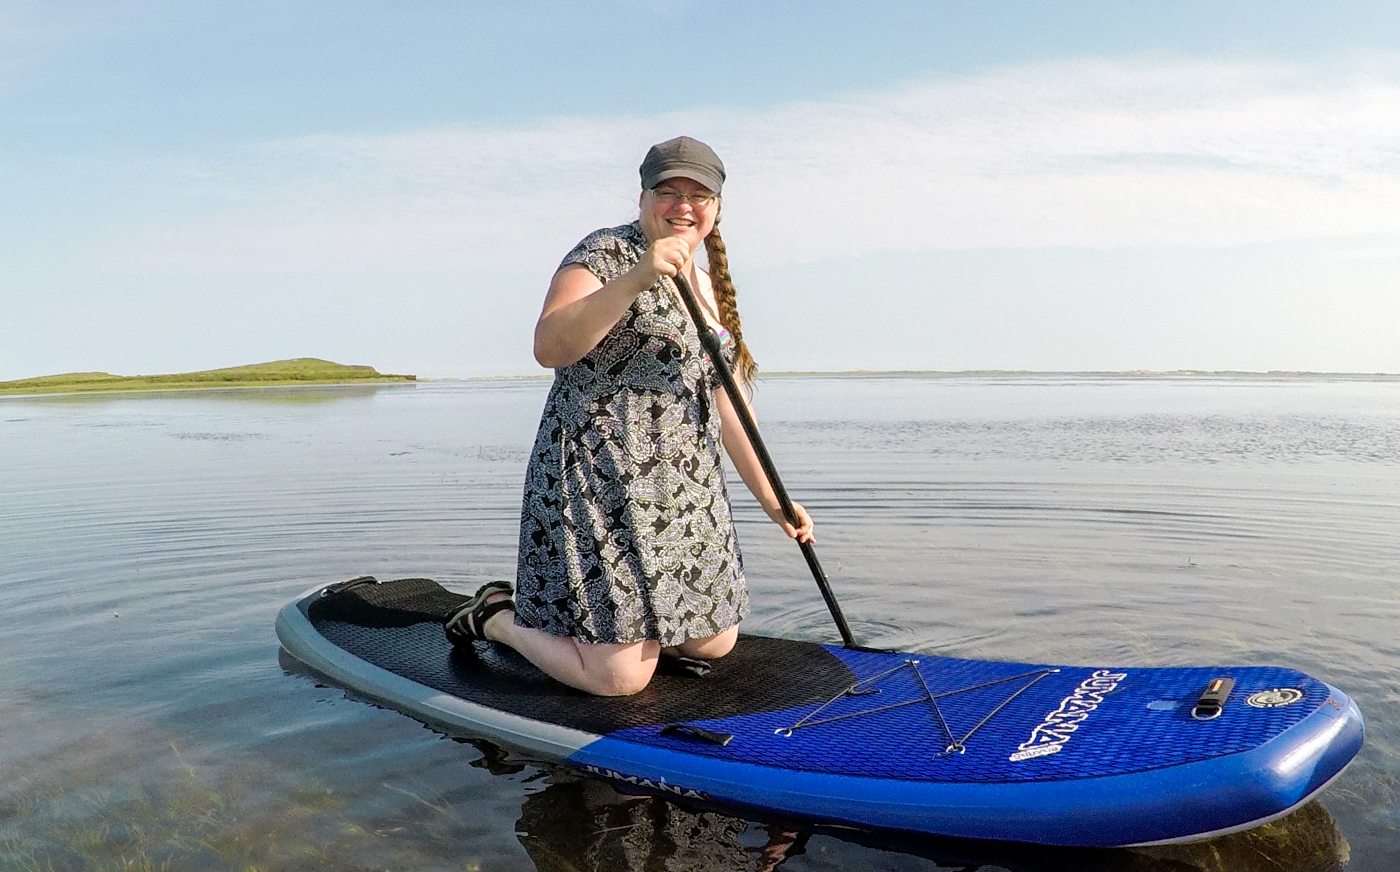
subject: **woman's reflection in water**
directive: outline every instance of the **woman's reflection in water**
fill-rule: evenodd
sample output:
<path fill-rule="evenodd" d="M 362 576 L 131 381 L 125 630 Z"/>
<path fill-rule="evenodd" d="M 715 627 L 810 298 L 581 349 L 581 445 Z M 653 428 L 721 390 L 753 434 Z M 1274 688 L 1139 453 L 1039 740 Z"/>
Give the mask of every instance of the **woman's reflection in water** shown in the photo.
<path fill-rule="evenodd" d="M 526 797 L 517 826 L 518 837 L 539 872 L 709 872 L 735 870 L 771 872 L 790 859 L 806 854 L 810 833 L 769 825 L 758 825 L 718 812 L 697 810 L 665 799 L 624 795 L 606 783 L 561 769 L 550 769 L 536 782 L 545 788 Z M 1090 850 L 855 833 L 817 834 L 821 847 L 798 864 L 803 868 L 838 869 L 867 867 L 952 869 L 985 872 L 1275 872 L 1341 872 L 1349 857 L 1349 847 L 1328 811 L 1315 801 L 1279 821 L 1241 833 L 1192 844 L 1130 849 Z M 497 749 L 475 764 L 503 773 L 524 769 Z"/>
<path fill-rule="evenodd" d="M 550 776 L 547 788 L 526 798 L 517 827 L 520 840 L 539 872 L 713 872 L 718 869 L 770 872 L 790 857 L 802 854 L 808 835 L 775 827 L 759 828 L 751 832 L 749 822 L 717 812 L 693 810 L 658 798 L 625 796 L 603 782 L 557 771 Z M 763 833 L 768 837 L 762 845 L 752 845 Z"/>

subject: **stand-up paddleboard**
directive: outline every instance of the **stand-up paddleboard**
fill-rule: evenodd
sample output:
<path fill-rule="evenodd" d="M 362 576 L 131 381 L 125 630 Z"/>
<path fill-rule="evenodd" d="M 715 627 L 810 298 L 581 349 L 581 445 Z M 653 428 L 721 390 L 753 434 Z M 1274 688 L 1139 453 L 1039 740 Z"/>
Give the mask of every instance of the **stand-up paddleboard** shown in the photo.
<path fill-rule="evenodd" d="M 704 677 L 659 672 L 646 690 L 628 698 L 601 698 L 574 691 L 548 678 L 506 647 L 479 643 L 472 655 L 452 650 L 441 629 L 442 616 L 467 598 L 424 578 L 384 582 L 363 579 L 312 590 L 281 610 L 276 631 L 286 651 L 339 684 L 439 728 L 488 737 L 631 789 L 806 821 L 961 837 L 1076 846 L 1120 846 L 1190 841 L 1254 826 L 1290 812 L 1335 779 L 1360 749 L 1365 731 L 1359 710 L 1343 692 L 1295 670 L 1275 667 L 1140 668 L 1057 666 L 968 660 L 747 636 Z"/>

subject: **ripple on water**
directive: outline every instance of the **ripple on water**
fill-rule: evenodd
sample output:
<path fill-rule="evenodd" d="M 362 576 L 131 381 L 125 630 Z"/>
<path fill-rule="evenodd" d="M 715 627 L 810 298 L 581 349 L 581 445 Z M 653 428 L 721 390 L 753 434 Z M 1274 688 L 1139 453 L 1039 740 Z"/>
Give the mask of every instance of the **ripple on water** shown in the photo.
<path fill-rule="evenodd" d="M 762 855 L 793 854 L 788 868 L 925 868 L 979 863 L 1011 869 L 1337 869 L 1348 851 L 1328 810 L 1354 847 L 1353 870 L 1397 867 L 1393 787 L 1400 772 L 1396 573 L 1400 565 L 1400 386 L 1065 382 L 890 379 L 777 379 L 761 385 L 758 401 L 771 447 L 790 489 L 818 518 L 819 554 L 862 642 L 968 657 L 1127 664 L 1284 662 L 1338 684 L 1359 700 L 1371 729 L 1366 750 L 1324 801 L 1278 827 L 1197 849 L 1069 854 L 928 843 L 863 844 L 617 794 L 607 787 L 487 745 L 453 742 L 400 715 L 350 700 L 278 659 L 272 616 L 286 600 L 319 582 L 361 574 L 434 577 L 459 590 L 513 574 L 522 472 L 547 383 L 422 385 L 413 390 L 319 390 L 314 402 L 257 394 L 2 401 L 6 463 L 0 464 L 0 605 L 9 618 L 0 651 L 0 865 L 19 868 L 117 868 L 123 862 L 175 868 L 758 868 Z M 753 630 L 802 638 L 832 640 L 830 619 L 797 552 L 735 484 L 735 511 L 754 599 Z"/>

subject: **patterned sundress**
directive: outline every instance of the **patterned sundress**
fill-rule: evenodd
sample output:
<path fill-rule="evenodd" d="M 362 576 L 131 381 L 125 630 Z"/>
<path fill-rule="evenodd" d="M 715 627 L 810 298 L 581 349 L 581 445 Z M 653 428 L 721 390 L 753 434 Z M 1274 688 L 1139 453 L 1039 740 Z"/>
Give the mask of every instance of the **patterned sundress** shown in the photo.
<path fill-rule="evenodd" d="M 720 415 L 713 396 L 720 380 L 684 308 L 664 279 L 641 293 L 600 343 L 574 365 L 557 369 L 528 465 L 521 521 L 515 605 L 517 624 L 592 643 L 624 643 L 656 639 L 666 646 L 719 633 L 738 623 L 748 612 L 748 597 L 720 456 Z M 566 256 L 560 265 L 583 264 L 604 284 L 633 268 L 648 246 L 638 224 L 592 232 Z M 723 349 L 731 365 L 736 353 L 730 340 Z"/>

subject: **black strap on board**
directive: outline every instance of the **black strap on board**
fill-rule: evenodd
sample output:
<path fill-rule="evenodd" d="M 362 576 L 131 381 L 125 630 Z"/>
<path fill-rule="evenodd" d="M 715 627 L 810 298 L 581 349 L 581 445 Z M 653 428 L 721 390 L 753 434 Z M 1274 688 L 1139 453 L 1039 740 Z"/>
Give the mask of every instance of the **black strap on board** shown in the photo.
<path fill-rule="evenodd" d="M 734 739 L 732 734 L 712 730 L 692 724 L 684 723 L 674 723 L 661 728 L 660 735 L 685 739 L 712 744 L 722 747 L 726 746 Z"/>
<path fill-rule="evenodd" d="M 794 527 L 799 525 L 793 506 L 762 440 L 745 398 L 723 356 L 721 340 L 706 320 L 690 287 L 684 278 L 678 275 L 672 278 L 696 328 L 702 345 L 713 363 L 767 478 L 777 497 L 784 516 Z M 846 647 L 856 647 L 855 640 L 810 542 L 798 542 L 799 546 Z"/>
<path fill-rule="evenodd" d="M 1220 716 L 1226 701 L 1234 687 L 1235 683 L 1234 679 L 1229 677 L 1222 677 L 1211 680 L 1200 696 L 1192 710 L 1192 716 L 1195 720 L 1202 721 L 1212 720 Z"/>
<path fill-rule="evenodd" d="M 320 593 L 320 597 L 328 597 L 349 590 L 360 587 L 379 584 L 377 578 L 373 576 L 359 576 L 343 582 L 332 584 L 324 588 Z"/>

